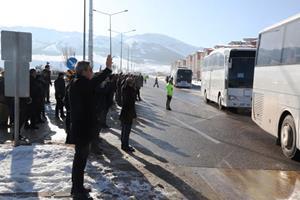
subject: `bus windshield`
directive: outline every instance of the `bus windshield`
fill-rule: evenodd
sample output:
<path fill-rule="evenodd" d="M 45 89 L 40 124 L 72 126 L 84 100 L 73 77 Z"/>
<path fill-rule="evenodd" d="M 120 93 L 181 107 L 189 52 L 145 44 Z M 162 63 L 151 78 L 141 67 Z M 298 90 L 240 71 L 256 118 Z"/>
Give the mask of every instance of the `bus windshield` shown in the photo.
<path fill-rule="evenodd" d="M 186 82 L 191 83 L 192 79 L 192 72 L 191 70 L 183 69 L 179 69 L 177 73 L 177 80 L 178 82 L 183 81 L 188 81 Z"/>
<path fill-rule="evenodd" d="M 253 86 L 253 80 L 255 61 L 255 52 L 252 53 L 254 54 L 250 57 L 246 57 L 232 56 L 231 59 L 231 67 L 229 68 L 228 75 L 228 87 L 231 88 L 252 88 Z"/>

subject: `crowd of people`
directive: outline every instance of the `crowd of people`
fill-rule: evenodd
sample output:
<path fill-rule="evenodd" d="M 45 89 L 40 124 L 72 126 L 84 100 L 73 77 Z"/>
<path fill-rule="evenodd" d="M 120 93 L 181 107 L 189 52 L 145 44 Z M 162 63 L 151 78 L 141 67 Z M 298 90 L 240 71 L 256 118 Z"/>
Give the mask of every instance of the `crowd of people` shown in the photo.
<path fill-rule="evenodd" d="M 107 122 L 107 116 L 111 107 L 115 105 L 121 108 L 119 116 L 121 127 L 121 149 L 127 152 L 134 152 L 135 150 L 129 143 L 129 137 L 134 119 L 137 117 L 135 106 L 136 101 L 142 101 L 140 90 L 147 81 L 148 76 L 129 74 L 112 74 L 112 58 L 108 55 L 106 63 L 106 69 L 94 74 L 89 62 L 85 61 L 78 62 L 74 70 L 68 70 L 66 73 L 60 72 L 54 82 L 55 95 L 55 118 L 58 120 L 64 120 L 65 124 L 66 138 L 66 144 L 75 144 L 75 151 L 72 174 L 72 190 L 71 192 L 75 199 L 90 199 L 89 195 L 90 189 L 85 188 L 83 184 L 84 176 L 84 171 L 90 150 L 99 153 L 100 149 L 94 147 L 98 146 L 99 136 L 102 129 L 110 128 Z M 34 130 L 39 129 L 38 125 L 44 123 L 47 119 L 45 111 L 46 105 L 50 106 L 50 87 L 52 86 L 50 66 L 48 62 L 43 70 L 30 69 L 30 96 L 27 98 L 20 98 L 20 126 L 19 130 L 20 134 L 20 141 L 25 139 L 21 133 L 21 129 L 30 129 Z M 5 97 L 4 92 L 5 72 L 0 72 L 0 112 L 7 117 L 0 116 L 0 125 L 14 126 L 14 97 Z M 171 111 L 170 104 L 173 93 L 173 79 L 169 78 L 166 85 L 167 95 L 166 109 Z M 158 85 L 158 79 L 156 76 L 154 87 Z"/>
<path fill-rule="evenodd" d="M 51 84 L 51 74 L 50 67 L 49 63 L 47 63 L 44 70 L 38 72 L 34 69 L 30 69 L 30 96 L 26 98 L 20 98 L 20 109 L 19 113 L 20 129 L 24 127 L 24 129 L 39 129 L 38 124 L 45 123 L 46 119 L 45 110 L 45 104 L 50 103 L 49 99 L 50 95 L 49 94 Z M 14 97 L 6 97 L 4 93 L 5 71 L 2 71 L 0 78 L 0 101 L 2 113 L 0 120 L 2 126 L 14 126 L 14 117 L 15 113 L 14 106 Z M 22 140 L 25 138 L 20 134 L 19 139 Z"/>
<path fill-rule="evenodd" d="M 129 144 L 129 136 L 131 131 L 133 120 L 137 117 L 135 106 L 136 101 L 142 101 L 140 90 L 143 86 L 145 79 L 141 74 L 137 75 L 129 74 L 112 74 L 112 58 L 108 56 L 106 64 L 106 69 L 94 74 L 89 62 L 83 61 L 77 63 L 75 70 L 69 70 L 65 73 L 59 73 L 54 83 L 56 104 L 55 105 L 55 117 L 60 120 L 65 120 L 66 140 L 66 144 L 75 144 L 75 152 L 73 165 L 72 178 L 73 183 L 71 192 L 74 197 L 88 199 L 90 190 L 83 187 L 83 176 L 85 167 L 90 150 L 95 142 L 99 140 L 99 134 L 102 129 L 109 128 L 107 121 L 107 116 L 111 107 L 116 104 L 121 108 L 119 119 L 121 123 L 121 149 L 127 152 L 132 152 L 136 150 Z M 35 69 L 30 69 L 30 98 L 20 98 L 20 140 L 24 140 L 21 129 L 39 129 L 38 125 L 46 121 L 45 105 L 50 104 L 50 87 L 52 86 L 50 66 L 48 62 L 44 70 L 38 71 Z M 4 92 L 4 79 L 5 75 L 4 72 L 0 76 L 0 104 L 6 105 L 8 118 L 7 125 L 14 126 L 14 97 L 5 97 Z"/>

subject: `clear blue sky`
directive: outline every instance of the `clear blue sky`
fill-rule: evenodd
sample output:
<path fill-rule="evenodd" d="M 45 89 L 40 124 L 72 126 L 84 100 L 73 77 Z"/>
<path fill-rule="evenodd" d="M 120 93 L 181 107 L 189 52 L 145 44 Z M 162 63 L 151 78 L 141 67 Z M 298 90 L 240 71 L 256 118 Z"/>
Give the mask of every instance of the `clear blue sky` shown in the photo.
<path fill-rule="evenodd" d="M 259 31 L 264 28 L 290 16 L 300 12 L 300 0 L 94 0 L 94 8 L 108 12 L 113 12 L 128 9 L 128 13 L 113 17 L 113 29 L 121 31 L 125 31 L 133 29 L 137 29 L 137 34 L 148 33 L 162 33 L 176 38 L 183 41 L 197 46 L 208 47 L 218 44 L 226 43 L 232 40 L 237 40 L 247 37 L 256 37 Z M 0 7 L 0 24 L 3 26 L 32 26 L 43 27 L 65 31 L 82 31 L 82 10 L 83 0 L 1 0 Z M 108 35 L 108 17 L 95 13 L 94 23 L 96 34 Z"/>

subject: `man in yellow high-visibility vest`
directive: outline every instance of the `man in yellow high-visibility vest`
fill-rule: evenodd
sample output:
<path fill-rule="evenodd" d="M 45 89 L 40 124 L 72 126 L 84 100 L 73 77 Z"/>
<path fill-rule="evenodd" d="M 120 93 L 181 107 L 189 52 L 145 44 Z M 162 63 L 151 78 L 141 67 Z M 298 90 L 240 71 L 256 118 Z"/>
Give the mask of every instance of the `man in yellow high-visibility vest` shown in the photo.
<path fill-rule="evenodd" d="M 174 89 L 173 83 L 173 79 L 171 78 L 167 84 L 166 86 L 167 94 L 166 109 L 170 111 L 171 111 L 170 104 L 172 99 L 173 93 L 173 87 Z"/>

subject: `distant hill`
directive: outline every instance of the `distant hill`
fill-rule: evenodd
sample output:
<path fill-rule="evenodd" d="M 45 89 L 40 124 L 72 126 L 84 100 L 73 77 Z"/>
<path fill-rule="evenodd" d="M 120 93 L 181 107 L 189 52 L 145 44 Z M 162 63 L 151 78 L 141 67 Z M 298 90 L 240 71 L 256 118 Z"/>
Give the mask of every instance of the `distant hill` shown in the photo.
<path fill-rule="evenodd" d="M 133 62 L 141 64 L 164 65 L 168 65 L 175 60 L 182 58 L 191 53 L 202 48 L 200 47 L 193 46 L 168 36 L 160 34 L 142 34 L 140 35 L 135 35 L 124 38 L 123 54 L 123 58 L 127 60 L 128 50 L 128 45 L 130 48 Z M 0 27 L 1 30 L 6 30 L 27 32 L 31 32 L 33 35 L 33 54 L 39 56 L 34 56 L 36 59 L 44 56 L 44 60 L 55 62 L 59 62 L 62 53 L 61 49 L 65 47 L 70 47 L 75 49 L 77 55 L 82 55 L 82 33 L 78 32 L 63 32 L 44 28 L 26 27 Z M 109 37 L 103 36 L 94 36 L 94 46 L 95 60 L 97 63 L 97 56 L 99 59 L 98 63 L 101 63 L 101 59 L 105 57 L 109 52 Z M 118 58 L 120 54 L 120 36 L 113 37 L 113 55 Z M 32 61 L 36 63 L 36 60 Z M 56 58 L 52 60 L 51 58 Z"/>

